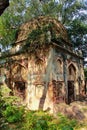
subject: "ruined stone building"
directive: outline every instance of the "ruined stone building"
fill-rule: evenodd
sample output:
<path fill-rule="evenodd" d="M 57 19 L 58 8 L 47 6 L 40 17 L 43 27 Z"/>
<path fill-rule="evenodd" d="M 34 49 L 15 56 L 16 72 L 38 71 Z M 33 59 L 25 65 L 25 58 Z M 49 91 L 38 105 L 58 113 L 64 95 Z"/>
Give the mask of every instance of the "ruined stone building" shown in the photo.
<path fill-rule="evenodd" d="M 44 17 L 42 16 L 25 23 L 20 27 L 16 41 L 12 46 L 12 47 L 9 51 L 1 53 L 0 60 L 0 73 L 2 77 L 5 76 L 5 82 L 9 88 L 13 91 L 13 94 L 21 98 L 22 102 L 28 105 L 29 109 L 35 110 L 40 109 L 41 109 L 45 110 L 49 108 L 53 110 L 55 104 L 58 104 L 62 102 L 69 103 L 70 103 L 78 99 L 80 92 L 83 91 L 84 87 L 84 77 L 83 64 L 83 60 L 82 55 L 80 51 L 77 52 L 73 51 L 72 44 L 69 42 L 66 30 L 58 20 L 48 17 Z"/>

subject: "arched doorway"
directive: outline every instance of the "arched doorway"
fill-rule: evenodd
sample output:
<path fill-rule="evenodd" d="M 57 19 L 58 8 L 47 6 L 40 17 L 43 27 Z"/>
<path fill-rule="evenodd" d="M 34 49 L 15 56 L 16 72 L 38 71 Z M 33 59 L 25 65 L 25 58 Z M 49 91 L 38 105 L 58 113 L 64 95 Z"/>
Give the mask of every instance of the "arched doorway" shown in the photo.
<path fill-rule="evenodd" d="M 12 67 L 12 72 L 11 73 L 12 79 L 12 83 L 13 87 L 12 85 L 13 89 L 14 95 L 20 97 L 20 99 L 24 101 L 26 97 L 26 85 L 27 81 L 26 83 L 27 72 L 26 74 L 27 69 L 23 66 L 21 64 L 15 63 Z"/>
<path fill-rule="evenodd" d="M 69 104 L 75 100 L 75 93 L 74 88 L 75 90 L 74 82 L 76 78 L 76 69 L 74 65 L 72 64 L 70 64 L 68 68 L 68 104 Z"/>

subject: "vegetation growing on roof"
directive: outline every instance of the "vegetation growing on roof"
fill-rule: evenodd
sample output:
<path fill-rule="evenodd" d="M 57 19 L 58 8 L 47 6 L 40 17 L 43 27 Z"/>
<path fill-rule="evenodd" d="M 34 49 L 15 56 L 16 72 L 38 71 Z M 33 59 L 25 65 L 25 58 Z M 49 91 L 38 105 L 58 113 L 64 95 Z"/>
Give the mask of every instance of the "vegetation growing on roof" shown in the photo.
<path fill-rule="evenodd" d="M 67 41 L 68 41 L 68 38 L 67 33 L 65 29 L 61 23 L 56 19 L 54 19 L 50 17 L 41 16 L 35 19 L 32 19 L 32 21 L 30 21 L 21 25 L 17 40 L 16 42 L 19 42 L 28 38 L 30 33 L 32 34 L 34 34 L 30 32 L 34 31 L 32 32 L 36 33 L 34 32 L 40 32 L 37 34 L 43 33 L 41 32 L 46 32 L 47 30 L 51 31 L 51 34 L 54 34 L 55 31 L 55 34 L 59 36 L 60 34 L 61 36 L 61 37 Z"/>
<path fill-rule="evenodd" d="M 30 47 L 30 48 L 32 52 L 32 48 L 35 52 L 35 49 L 39 48 L 43 48 L 48 46 L 51 45 L 52 42 L 55 42 L 61 45 L 62 42 L 61 42 L 63 38 L 63 36 L 60 30 L 59 34 L 55 29 L 55 24 L 53 23 L 48 23 L 50 22 L 46 23 L 48 24 L 42 25 L 32 30 L 31 32 L 29 31 L 27 38 L 26 43 L 23 49 L 27 49 L 25 48 Z"/>

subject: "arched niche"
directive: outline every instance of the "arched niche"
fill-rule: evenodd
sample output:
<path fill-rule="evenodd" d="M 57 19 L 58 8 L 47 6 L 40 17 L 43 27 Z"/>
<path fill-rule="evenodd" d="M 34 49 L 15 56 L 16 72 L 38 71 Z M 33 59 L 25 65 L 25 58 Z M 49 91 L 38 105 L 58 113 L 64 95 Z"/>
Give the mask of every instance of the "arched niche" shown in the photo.
<path fill-rule="evenodd" d="M 41 84 L 37 84 L 35 88 L 35 94 L 36 98 L 41 98 L 43 96 L 44 86 Z"/>
<path fill-rule="evenodd" d="M 11 66 L 11 68 L 12 72 L 11 70 L 12 78 L 18 77 L 21 78 L 21 77 L 25 80 L 27 80 L 27 68 L 24 66 L 17 62 Z"/>
<path fill-rule="evenodd" d="M 68 67 L 68 81 L 71 80 L 72 81 L 76 80 L 76 66 L 75 68 L 74 64 L 71 63 Z"/>
<path fill-rule="evenodd" d="M 62 73 L 63 71 L 63 64 L 62 60 L 58 58 L 57 61 L 57 65 L 58 73 Z"/>
<path fill-rule="evenodd" d="M 76 67 L 72 62 L 68 67 L 68 83 L 67 81 L 68 85 L 67 83 L 68 87 L 68 101 L 67 99 L 68 102 L 67 103 L 69 104 L 75 100 L 75 85 L 74 87 L 77 75 L 77 71 Z"/>
<path fill-rule="evenodd" d="M 16 65 L 11 66 L 12 72 L 11 71 L 12 77 L 13 78 L 17 77 L 15 76 L 20 77 L 21 75 L 21 66 L 18 64 L 14 64 Z"/>
<path fill-rule="evenodd" d="M 42 57 L 43 58 L 37 57 L 36 57 L 33 62 L 32 64 L 31 62 L 31 66 L 33 73 L 34 73 L 38 75 L 43 74 L 45 73 L 46 65 L 45 59 Z"/>
<path fill-rule="evenodd" d="M 21 98 L 22 101 L 25 100 L 26 96 L 26 90 L 27 88 L 26 87 L 27 79 L 25 78 L 27 74 L 26 72 L 27 70 L 24 66 L 17 62 L 14 62 L 16 63 L 12 65 L 11 68 L 11 77 L 12 87 L 15 95 Z"/>

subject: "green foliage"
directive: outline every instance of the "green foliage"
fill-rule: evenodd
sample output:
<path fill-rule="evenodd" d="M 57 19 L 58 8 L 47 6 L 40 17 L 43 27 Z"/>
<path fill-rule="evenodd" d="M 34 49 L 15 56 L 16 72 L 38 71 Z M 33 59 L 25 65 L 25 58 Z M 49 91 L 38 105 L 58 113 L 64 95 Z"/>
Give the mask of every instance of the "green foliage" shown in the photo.
<path fill-rule="evenodd" d="M 42 9 L 39 1 L 37 0 L 30 0 L 28 4 L 28 5 L 24 18 L 25 16 L 25 21 L 39 16 L 41 15 Z"/>
<path fill-rule="evenodd" d="M 32 19 L 33 18 L 43 15 L 45 16 L 49 16 L 57 18 L 63 23 L 66 28 L 67 28 L 70 40 L 73 42 L 75 47 L 81 45 L 86 44 L 87 38 L 87 23 L 86 25 L 87 16 L 86 12 L 87 10 L 85 2 L 85 0 L 82 1 L 78 0 L 57 0 L 59 1 L 51 0 L 41 0 L 43 1 L 35 0 L 29 0 L 31 1 L 25 0 L 17 0 L 13 1 L 10 1 L 10 6 L 8 7 L 0 18 L 0 42 L 4 48 L 12 44 L 16 40 L 16 36 L 18 29 L 20 25 L 21 24 Z"/>
<path fill-rule="evenodd" d="M 34 30 L 30 33 L 28 37 L 27 42 L 31 42 L 29 43 L 32 44 L 36 41 L 38 41 L 41 34 L 43 33 L 41 29 L 36 29 Z"/>
<path fill-rule="evenodd" d="M 44 45 L 47 41 L 47 31 L 49 31 L 51 26 L 50 24 L 46 26 L 43 26 L 34 30 L 31 30 L 33 31 L 29 34 L 26 44 L 27 45 L 37 44 L 42 45 L 44 42 Z"/>
<path fill-rule="evenodd" d="M 5 107 L 5 102 L 2 97 L 1 92 L 0 90 L 0 117 L 2 117 L 2 112 Z"/>
<path fill-rule="evenodd" d="M 52 116 L 46 113 L 40 111 L 36 112 L 34 111 L 31 111 L 27 112 L 25 116 L 25 120 L 22 130 L 26 130 L 24 129 L 29 130 L 74 130 L 74 129 L 78 123 L 76 122 L 78 121 L 71 119 L 73 120 L 70 120 L 66 117 L 62 115 L 59 115 L 57 119 L 56 119 Z"/>
<path fill-rule="evenodd" d="M 18 1 L 20 0 L 15 0 L 15 3 L 14 1 L 10 1 L 10 5 L 3 14 L 0 18 L 0 43 L 2 44 L 3 48 L 7 47 L 13 43 L 14 43 L 16 39 L 16 35 L 19 27 L 19 25 L 23 23 L 23 19 L 22 16 L 24 9 L 25 11 L 26 2 L 23 1 L 25 0 Z"/>
<path fill-rule="evenodd" d="M 14 102 L 14 97 L 12 101 L 12 97 L 11 96 L 11 101 L 10 100 L 10 96 L 7 101 L 6 98 L 1 94 L 5 93 L 4 94 L 7 92 L 3 92 L 7 89 L 3 89 L 3 91 L 0 90 L 0 118 L 1 116 L 0 121 L 0 130 L 70 130 L 79 129 L 83 127 L 86 127 L 86 124 L 84 123 L 80 123 L 76 120 L 74 119 L 69 119 L 65 116 L 61 114 L 58 114 L 58 116 L 56 116 L 56 118 L 49 114 L 47 113 L 49 112 L 38 111 L 40 110 L 36 111 L 31 111 L 27 110 L 23 107 L 20 107 L 16 105 L 12 105 L 15 103 L 11 103 Z"/>
<path fill-rule="evenodd" d="M 12 91 L 6 86 L 1 85 L 0 90 L 0 117 L 1 117 L 5 120 L 11 123 L 14 122 L 16 122 L 21 121 L 24 113 L 24 108 L 22 107 L 18 107 L 15 105 L 13 105 L 16 100 L 17 103 L 17 100 L 18 102 L 17 97 L 13 96 L 9 96 L 9 92 Z"/>
<path fill-rule="evenodd" d="M 14 25 L 10 25 L 10 22 L 8 16 L 7 15 L 9 14 L 6 14 L 5 18 L 1 18 L 3 19 L 0 18 L 0 28 L 1 28 L 0 31 L 0 38 L 1 36 L 0 42 L 3 46 L 3 47 L 7 46 L 6 47 L 10 45 L 15 42 L 16 37 L 18 30 L 18 28 L 13 29 L 13 27 L 10 27 Z"/>
<path fill-rule="evenodd" d="M 10 105 L 5 108 L 7 109 L 3 111 L 3 115 L 8 122 L 12 123 L 16 122 L 21 121 L 23 116 L 24 110 L 21 106 L 21 108 L 16 107 L 18 106 L 12 106 Z"/>
<path fill-rule="evenodd" d="M 84 23 L 84 22 L 79 21 L 81 20 L 75 19 L 74 21 L 70 23 L 71 28 L 67 30 L 69 31 L 68 32 L 69 36 L 73 36 L 71 38 L 71 40 L 73 43 L 75 47 L 79 47 L 81 45 L 82 46 L 86 44 L 86 37 L 84 37 L 87 32 L 87 25 L 85 24 Z M 72 30 L 73 30 L 73 31 L 72 32 Z"/>
<path fill-rule="evenodd" d="M 9 96 L 10 91 L 12 93 L 13 93 L 12 90 L 5 85 L 1 85 L 0 91 L 1 95 L 1 100 L 4 101 L 4 105 L 6 106 L 11 105 L 16 102 L 20 101 L 20 99 L 16 96 Z"/>
<path fill-rule="evenodd" d="M 77 122 L 76 120 L 72 119 L 71 120 L 61 114 L 58 114 L 58 117 L 55 118 L 51 115 L 46 112 L 40 111 L 30 111 L 26 110 L 26 112 L 23 107 L 13 106 L 15 105 L 10 104 L 4 108 L 2 112 L 3 119 L 0 119 L 0 129 L 3 130 L 3 129 L 5 130 L 9 129 L 7 130 L 72 130 L 76 129 L 80 128 L 79 129 L 83 127 L 82 123 Z M 1 107 L 3 108 L 3 106 Z"/>
<path fill-rule="evenodd" d="M 69 130 L 73 130 L 77 124 L 75 123 L 78 123 L 74 120 L 70 120 L 64 116 L 61 115 L 60 114 L 56 120 L 51 114 L 50 116 L 47 112 L 39 111 L 29 111 L 27 110 L 25 111 L 24 107 L 19 107 L 15 105 L 12 104 L 14 104 L 13 101 L 14 103 L 14 98 L 13 98 L 9 96 L 8 100 L 6 100 L 6 96 L 7 97 L 5 93 L 7 92 L 3 92 L 7 89 L 3 89 L 1 90 L 0 91 L 0 117 L 1 115 L 2 119 L 0 119 L 0 129 L 5 130 L 5 129 L 12 130 L 10 129 L 17 130 L 15 129 L 20 130 L 18 129 L 23 130 L 67 130 L 65 129 Z M 14 128 L 10 128 L 12 123 L 14 123 L 15 127 Z M 2 95 L 4 95 L 5 94 L 4 98 Z M 16 122 L 16 126 L 15 124 Z"/>
<path fill-rule="evenodd" d="M 8 103 L 6 102 L 5 97 L 10 91 L 10 89 L 3 85 L 1 85 L 0 88 L 0 115 L 2 118 L 3 114 L 2 115 L 3 112 L 6 108 Z M 7 98 L 6 97 L 6 99 L 7 99 Z"/>
<path fill-rule="evenodd" d="M 47 115 L 44 114 L 46 113 L 39 111 L 41 112 L 30 111 L 26 113 L 25 117 L 25 121 L 23 126 L 23 130 L 26 130 L 24 129 L 29 130 L 47 130 L 48 128 L 47 120 L 50 120 L 51 117 Z"/>
<path fill-rule="evenodd" d="M 60 114 L 59 115 L 59 124 L 58 128 L 61 130 L 75 130 L 73 128 L 77 125 L 77 121 L 72 119 L 73 120 L 70 120 L 66 117 Z"/>
<path fill-rule="evenodd" d="M 42 15 L 49 16 L 56 18 L 57 18 L 58 13 L 56 12 L 59 10 L 59 6 L 58 6 L 57 2 L 53 1 L 55 0 L 49 0 L 51 1 L 48 0 L 46 2 L 45 0 L 42 4 Z"/>
<path fill-rule="evenodd" d="M 42 26 L 35 29 L 30 32 L 27 39 L 26 43 L 24 47 L 27 48 L 25 47 L 30 47 L 30 50 L 33 51 L 34 49 L 34 51 L 38 49 L 40 47 L 44 46 L 45 45 L 46 46 L 50 44 L 52 42 L 50 41 L 58 42 L 58 44 L 62 45 L 59 43 L 62 43 L 62 36 L 60 35 L 57 36 L 55 30 L 53 26 L 55 25 L 52 23 L 50 23 L 46 25 L 42 25 Z M 50 34 L 47 33 L 51 32 L 50 33 Z"/>

